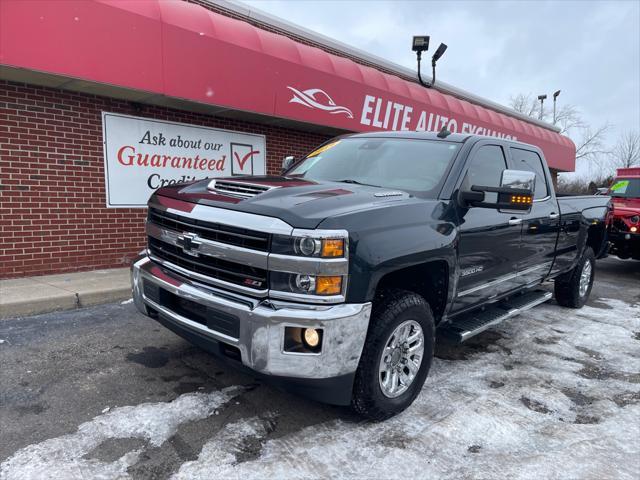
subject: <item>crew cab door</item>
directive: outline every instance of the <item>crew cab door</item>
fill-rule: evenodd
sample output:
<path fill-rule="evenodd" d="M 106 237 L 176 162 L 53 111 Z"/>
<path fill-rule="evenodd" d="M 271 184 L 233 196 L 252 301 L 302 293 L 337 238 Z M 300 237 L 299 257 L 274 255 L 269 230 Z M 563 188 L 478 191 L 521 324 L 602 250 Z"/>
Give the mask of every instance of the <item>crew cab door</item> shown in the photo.
<path fill-rule="evenodd" d="M 523 286 L 537 283 L 548 274 L 555 256 L 560 220 L 560 213 L 558 204 L 546 165 L 541 155 L 534 150 L 517 147 L 510 147 L 512 169 L 530 171 L 536 174 L 533 203 L 530 212 L 516 215 L 522 219 L 522 242 L 519 250 L 517 266 L 519 283 Z"/>
<path fill-rule="evenodd" d="M 494 209 L 472 208 L 462 212 L 459 225 L 458 259 L 459 265 L 457 291 L 451 312 L 458 312 L 517 287 L 516 265 L 521 241 L 521 222 L 513 213 L 503 213 Z M 459 188 L 468 190 L 471 185 L 500 186 L 503 171 L 508 168 L 504 147 L 486 140 L 476 145 L 469 155 Z M 488 202 L 496 199 L 487 197 Z"/>

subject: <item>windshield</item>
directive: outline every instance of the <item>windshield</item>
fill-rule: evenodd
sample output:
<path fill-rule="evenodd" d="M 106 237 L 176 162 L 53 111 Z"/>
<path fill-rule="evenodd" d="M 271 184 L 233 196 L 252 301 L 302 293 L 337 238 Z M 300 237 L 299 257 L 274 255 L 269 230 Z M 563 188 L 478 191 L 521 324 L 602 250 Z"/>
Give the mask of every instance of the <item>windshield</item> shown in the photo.
<path fill-rule="evenodd" d="M 613 197 L 626 198 L 640 198 L 640 178 L 616 178 L 613 184 L 610 188 L 608 194 Z"/>
<path fill-rule="evenodd" d="M 451 142 L 400 138 L 344 138 L 343 139 L 328 143 L 311 153 L 300 163 L 287 173 L 287 176 L 301 177 L 313 180 L 334 181 L 369 185 L 401 190 L 435 199 L 448 167 L 461 145 Z"/>

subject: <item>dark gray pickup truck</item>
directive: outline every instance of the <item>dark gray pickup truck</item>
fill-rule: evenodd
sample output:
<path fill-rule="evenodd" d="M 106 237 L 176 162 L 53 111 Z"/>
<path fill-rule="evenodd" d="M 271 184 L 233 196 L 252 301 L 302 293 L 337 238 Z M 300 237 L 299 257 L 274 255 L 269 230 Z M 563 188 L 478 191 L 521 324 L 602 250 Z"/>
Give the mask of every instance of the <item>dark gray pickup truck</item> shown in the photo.
<path fill-rule="evenodd" d="M 419 393 L 430 369 L 437 329 L 459 343 L 510 317 L 550 299 L 552 294 L 538 286 L 553 279 L 557 303 L 578 309 L 587 301 L 594 277 L 595 260 L 606 246 L 605 220 L 609 197 L 556 198 L 543 152 L 533 146 L 495 138 L 452 134 L 396 132 L 350 135 L 334 139 L 295 163 L 287 159 L 281 176 L 239 177 L 201 181 L 159 189 L 150 199 L 146 229 L 149 246 L 131 268 L 136 308 L 195 344 L 260 377 L 325 402 L 349 404 L 363 416 L 381 420 L 405 409 Z"/>

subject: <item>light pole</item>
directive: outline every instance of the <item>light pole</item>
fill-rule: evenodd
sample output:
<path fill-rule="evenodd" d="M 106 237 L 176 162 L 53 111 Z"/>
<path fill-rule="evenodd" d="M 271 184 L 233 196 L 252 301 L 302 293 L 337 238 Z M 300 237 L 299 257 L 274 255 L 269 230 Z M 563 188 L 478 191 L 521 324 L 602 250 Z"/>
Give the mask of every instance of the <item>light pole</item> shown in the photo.
<path fill-rule="evenodd" d="M 553 93 L 553 125 L 557 124 L 556 123 L 556 104 L 557 98 L 561 92 L 561 90 L 557 90 L 557 91 Z"/>
<path fill-rule="evenodd" d="M 447 45 L 441 43 L 432 57 L 432 79 L 430 83 L 427 83 L 422 80 L 421 73 L 421 56 L 423 52 L 428 50 L 430 38 L 429 36 L 413 36 L 412 50 L 416 52 L 417 56 L 418 74 L 419 83 L 428 88 L 432 88 L 435 83 L 436 77 L 436 63 L 447 49 Z"/>
<path fill-rule="evenodd" d="M 537 97 L 540 102 L 540 106 L 539 119 L 542 120 L 543 116 L 543 105 L 544 101 L 547 97 L 546 93 L 542 95 L 540 95 Z"/>

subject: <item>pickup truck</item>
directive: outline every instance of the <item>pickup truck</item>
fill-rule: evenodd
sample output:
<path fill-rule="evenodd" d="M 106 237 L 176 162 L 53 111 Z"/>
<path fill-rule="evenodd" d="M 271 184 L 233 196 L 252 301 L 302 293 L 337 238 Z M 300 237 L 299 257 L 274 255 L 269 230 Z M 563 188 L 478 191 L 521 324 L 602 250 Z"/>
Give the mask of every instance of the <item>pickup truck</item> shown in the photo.
<path fill-rule="evenodd" d="M 536 146 L 495 138 L 444 132 L 386 132 L 346 135 L 329 141 L 298 161 L 285 158 L 282 175 L 220 178 L 158 189 L 149 200 L 146 227 L 148 246 L 132 265 L 133 295 L 137 309 L 200 347 L 259 377 L 324 402 L 352 406 L 362 417 L 384 420 L 409 406 L 421 390 L 431 366 L 436 337 L 461 342 L 510 317 L 550 299 L 553 293 L 539 286 L 553 279 L 558 304 L 579 309 L 589 297 L 594 278 L 595 259 L 605 248 L 608 197 L 556 197 L 544 155 Z"/>

